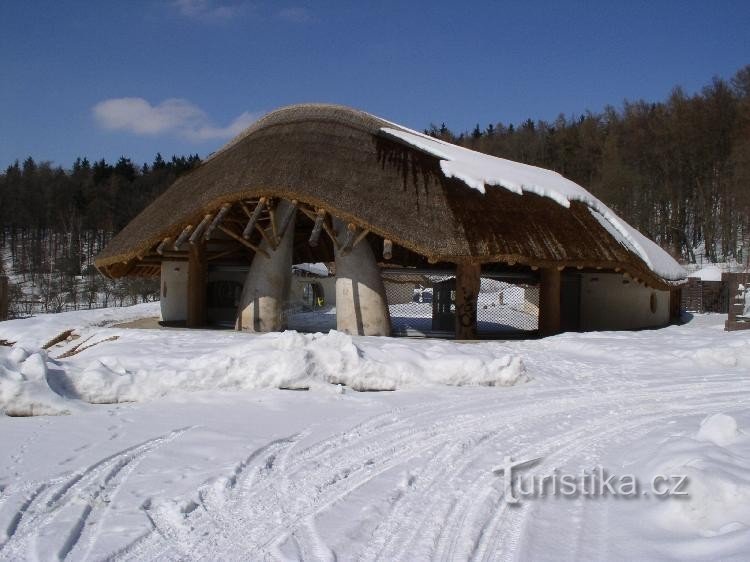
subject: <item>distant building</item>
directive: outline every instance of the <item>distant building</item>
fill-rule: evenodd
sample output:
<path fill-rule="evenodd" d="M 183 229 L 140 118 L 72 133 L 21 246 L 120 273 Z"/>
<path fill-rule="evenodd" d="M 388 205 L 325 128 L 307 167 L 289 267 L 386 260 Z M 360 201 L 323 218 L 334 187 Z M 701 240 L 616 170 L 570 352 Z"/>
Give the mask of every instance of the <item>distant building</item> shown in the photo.
<path fill-rule="evenodd" d="M 131 275 L 161 276 L 162 319 L 195 327 L 211 322 L 229 322 L 242 331 L 278 331 L 289 325 L 289 310 L 327 313 L 331 327 L 353 334 L 437 333 L 464 339 L 481 337 L 500 324 L 509 332 L 551 334 L 568 330 L 632 329 L 665 325 L 679 314 L 679 288 L 687 274 L 664 250 L 628 225 L 583 188 L 551 171 L 485 155 L 429 137 L 357 110 L 332 105 L 298 105 L 281 109 L 265 116 L 191 172 L 183 176 L 118 234 L 95 260 L 101 272 L 113 278 Z M 520 321 L 494 321 L 495 315 L 512 311 Z M 323 264 L 330 273 L 310 267 L 292 269 L 294 264 Z M 316 285 L 310 289 L 293 288 L 293 278 Z"/>

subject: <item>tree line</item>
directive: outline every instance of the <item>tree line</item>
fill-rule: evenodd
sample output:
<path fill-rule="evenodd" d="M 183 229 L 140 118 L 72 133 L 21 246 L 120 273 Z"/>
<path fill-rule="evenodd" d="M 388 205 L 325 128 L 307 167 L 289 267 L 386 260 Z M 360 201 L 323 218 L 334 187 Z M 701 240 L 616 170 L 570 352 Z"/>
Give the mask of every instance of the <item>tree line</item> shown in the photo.
<path fill-rule="evenodd" d="M 93 264 L 94 258 L 114 235 L 180 176 L 201 163 L 198 155 L 176 156 L 167 161 L 158 153 L 152 163 L 138 166 L 124 156 L 112 165 L 103 159 L 92 163 L 86 158 L 78 158 L 69 170 L 27 157 L 22 163 L 13 162 L 0 176 L 0 272 L 10 275 L 11 314 L 18 316 L 43 311 L 56 311 L 100 306 L 132 304 L 158 298 L 158 281 L 138 279 L 108 280 L 100 277 Z"/>

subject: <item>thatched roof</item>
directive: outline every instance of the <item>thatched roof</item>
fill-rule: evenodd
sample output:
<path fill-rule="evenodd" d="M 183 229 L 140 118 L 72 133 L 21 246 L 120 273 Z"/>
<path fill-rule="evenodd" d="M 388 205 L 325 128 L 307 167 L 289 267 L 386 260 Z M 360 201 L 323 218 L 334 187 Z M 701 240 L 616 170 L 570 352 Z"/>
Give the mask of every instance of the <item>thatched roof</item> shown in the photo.
<path fill-rule="evenodd" d="M 565 179 L 552 172 L 480 154 L 435 140 L 363 112 L 337 105 L 294 105 L 268 114 L 190 173 L 184 175 L 119 233 L 96 259 L 97 268 L 115 276 L 113 265 L 134 263 L 152 253 L 162 239 L 177 236 L 187 224 L 197 224 L 205 214 L 215 212 L 222 204 L 264 196 L 295 199 L 365 228 L 435 262 L 502 262 L 539 267 L 579 267 L 623 270 L 653 286 L 666 287 L 682 280 L 684 273 L 668 255 L 638 233 L 639 239 L 628 235 L 627 225 L 578 185 L 568 182 L 581 192 L 563 192 L 568 199 L 567 207 L 552 184 Z M 481 192 L 476 182 L 494 184 Z M 550 183 L 547 193 L 539 183 Z"/>

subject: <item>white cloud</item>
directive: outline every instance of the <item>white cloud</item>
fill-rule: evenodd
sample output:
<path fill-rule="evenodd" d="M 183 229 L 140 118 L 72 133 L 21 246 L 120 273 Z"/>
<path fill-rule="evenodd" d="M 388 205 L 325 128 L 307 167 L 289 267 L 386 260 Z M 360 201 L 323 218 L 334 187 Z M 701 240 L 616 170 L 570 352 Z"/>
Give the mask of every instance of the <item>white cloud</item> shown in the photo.
<path fill-rule="evenodd" d="M 136 134 L 153 136 L 165 134 L 171 134 L 192 141 L 223 140 L 236 136 L 257 119 L 258 115 L 245 111 L 225 127 L 217 126 L 201 108 L 184 99 L 174 98 L 168 99 L 156 105 L 152 105 L 143 98 L 132 97 L 130 98 L 113 98 L 98 103 L 92 109 L 94 117 L 99 125 L 107 130 L 124 131 Z"/>
<path fill-rule="evenodd" d="M 236 2 L 232 3 L 219 0 L 173 0 L 172 4 L 183 16 L 202 19 L 228 19 L 238 14 L 242 5 Z"/>

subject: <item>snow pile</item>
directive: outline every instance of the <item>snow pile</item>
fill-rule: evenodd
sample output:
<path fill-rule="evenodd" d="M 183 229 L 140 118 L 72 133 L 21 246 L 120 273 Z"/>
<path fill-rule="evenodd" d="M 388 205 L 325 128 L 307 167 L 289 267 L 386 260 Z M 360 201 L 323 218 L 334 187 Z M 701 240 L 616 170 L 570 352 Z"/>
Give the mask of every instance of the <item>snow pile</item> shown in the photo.
<path fill-rule="evenodd" d="M 247 338 L 245 342 L 191 358 L 152 358 L 150 366 L 138 361 L 129 361 L 128 354 L 103 355 L 93 360 L 78 360 L 66 366 L 68 388 L 72 395 L 90 403 L 107 403 L 148 400 L 176 392 L 223 389 L 244 390 L 263 388 L 304 389 L 341 384 L 357 390 L 386 390 L 435 384 L 458 385 L 510 385 L 527 380 L 520 357 L 487 354 L 474 356 L 430 350 L 421 353 L 411 348 L 405 348 L 400 355 L 392 349 L 390 353 L 374 345 L 370 353 L 355 344 L 351 336 L 333 330 L 328 335 L 287 332 Z"/>
<path fill-rule="evenodd" d="M 327 334 L 303 334 L 293 331 L 255 335 L 231 331 L 147 330 L 100 327 L 154 313 L 153 306 L 59 314 L 6 322 L 0 325 L 0 334 L 21 341 L 14 348 L 0 347 L 0 411 L 10 415 L 35 415 L 68 413 L 89 403 L 137 402 L 184 392 L 220 390 L 249 390 L 261 388 L 336 390 L 342 385 L 357 390 L 387 390 L 438 385 L 509 386 L 528 380 L 522 359 L 499 344 L 462 344 L 446 341 L 415 341 L 368 337 L 353 337 L 334 330 Z M 39 350 L 40 342 L 57 341 L 47 350 Z M 67 338 L 59 338 L 61 332 L 73 334 Z"/>
<path fill-rule="evenodd" d="M 570 201 L 578 201 L 587 205 L 592 213 L 619 242 L 642 259 L 650 269 L 667 281 L 682 281 L 686 276 L 686 272 L 670 255 L 619 217 L 603 203 L 578 184 L 553 171 L 476 152 L 396 125 L 400 128 L 385 127 L 380 129 L 386 134 L 440 159 L 441 170 L 446 177 L 457 179 L 484 194 L 487 185 L 501 187 L 519 195 L 527 192 L 550 198 L 565 208 L 570 207 Z"/>
<path fill-rule="evenodd" d="M 750 548 L 750 475 L 746 469 L 750 462 L 750 442 L 738 429 L 735 417 L 720 413 L 705 417 L 694 436 L 673 436 L 661 445 L 648 466 L 650 475 L 683 475 L 687 477 L 685 489 L 687 496 L 666 498 L 654 504 L 648 520 L 658 529 L 676 534 L 684 541 L 670 546 L 672 556 L 679 558 L 717 558 Z"/>
<path fill-rule="evenodd" d="M 696 435 L 697 440 L 711 442 L 719 446 L 726 446 L 735 442 L 739 436 L 737 422 L 733 417 L 725 414 L 714 414 L 704 419 L 701 423 L 700 428 Z"/>
<path fill-rule="evenodd" d="M 48 381 L 49 376 L 46 353 L 42 352 L 30 352 L 22 347 L 4 348 L 0 347 L 0 412 L 10 416 L 26 416 L 67 414 L 78 408 L 52 390 Z"/>

